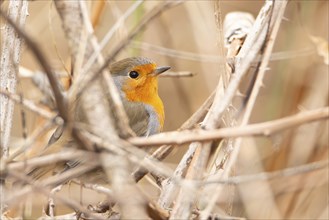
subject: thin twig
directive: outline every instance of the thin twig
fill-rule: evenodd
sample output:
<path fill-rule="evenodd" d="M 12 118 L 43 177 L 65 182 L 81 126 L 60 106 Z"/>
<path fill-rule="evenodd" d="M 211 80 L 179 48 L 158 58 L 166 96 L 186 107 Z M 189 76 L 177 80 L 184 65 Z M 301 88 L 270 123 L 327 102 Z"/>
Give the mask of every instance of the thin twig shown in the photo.
<path fill-rule="evenodd" d="M 50 4 L 49 9 L 48 18 L 49 30 L 51 34 L 51 38 L 53 46 L 55 50 L 57 58 L 58 58 L 61 63 L 63 68 L 65 71 L 65 75 L 69 77 L 70 77 L 70 73 L 65 64 L 65 62 L 59 51 L 55 37 L 55 33 L 53 29 L 53 17 L 51 17 L 51 13 L 53 8 L 53 2 L 54 4 L 53 0 Z"/>
<path fill-rule="evenodd" d="M 82 157 L 87 155 L 85 154 L 90 154 L 90 152 L 83 151 L 75 149 L 74 151 L 69 150 L 57 153 L 55 153 L 48 155 L 41 156 L 22 161 L 8 163 L 4 168 L 8 170 L 20 170 L 22 169 L 40 167 L 51 164 L 54 164 L 61 161 L 66 161 L 73 160 L 77 158 L 81 158 Z"/>
<path fill-rule="evenodd" d="M 84 213 L 88 216 L 89 216 L 95 219 L 106 219 L 102 217 L 102 216 L 94 214 L 87 209 L 82 206 L 77 202 L 71 199 L 69 199 L 65 196 L 63 196 L 59 194 L 55 194 L 54 197 L 54 198 L 67 205 L 73 209 Z M 48 196 L 50 194 L 50 190 L 46 188 L 45 187 L 44 185 L 35 183 L 29 178 L 17 172 L 11 172 L 10 175 L 16 179 L 26 183 L 29 184 L 33 191 L 42 193 L 43 194 Z"/>
<path fill-rule="evenodd" d="M 113 190 L 112 190 L 101 185 L 96 184 L 92 184 L 86 183 L 76 180 L 72 180 L 72 182 L 73 182 L 84 187 L 85 188 L 93 190 L 99 193 L 102 193 L 108 196 L 113 196 Z"/>
<path fill-rule="evenodd" d="M 202 119 L 206 114 L 213 101 L 213 100 L 215 93 L 214 91 L 207 99 L 191 117 L 184 123 L 183 124 L 178 130 L 183 130 L 190 129 L 196 126 Z M 154 160 L 158 160 L 160 161 L 166 158 L 170 153 L 173 150 L 174 146 L 172 145 L 166 145 L 159 147 L 150 157 L 149 155 L 149 159 Z M 145 176 L 148 172 L 148 170 L 144 168 L 139 168 L 131 174 L 134 176 L 136 182 L 137 182 Z"/>
<path fill-rule="evenodd" d="M 246 73 L 250 66 L 257 56 L 264 42 L 265 38 L 267 32 L 265 27 L 268 21 L 268 16 L 272 6 L 272 2 L 267 2 L 265 6 L 262 9 L 259 16 L 258 16 L 252 29 L 249 33 L 254 33 L 248 35 L 239 53 L 236 65 L 236 69 L 235 73 L 232 77 L 223 97 L 219 97 L 215 98 L 219 103 L 215 105 L 210 111 L 209 117 L 215 119 L 209 121 L 208 127 L 211 128 L 217 127 L 220 125 L 222 116 L 225 111 L 230 104 L 237 91 L 241 81 Z"/>
<path fill-rule="evenodd" d="M 114 111 L 117 116 L 119 120 L 117 120 L 113 123 L 116 123 L 119 130 L 119 135 L 123 138 L 131 136 L 135 135 L 134 134 L 134 133 L 130 127 L 129 124 L 129 120 L 123 106 L 117 87 L 116 87 L 113 79 L 110 74 L 108 70 L 104 70 L 103 73 L 102 72 L 106 85 L 105 87 L 106 91 L 106 95 L 108 92 L 111 98 L 110 101 L 113 107 L 114 108 L 110 111 Z M 88 14 L 85 5 L 80 2 L 84 22 L 87 30 L 91 38 L 90 42 L 91 46 L 93 49 L 93 51 L 98 51 L 100 48 L 99 44 L 98 44 L 96 36 L 93 35 L 94 30 L 93 30 L 92 26 L 88 17 Z M 104 63 L 104 59 L 101 54 L 102 53 L 98 53 L 97 58 L 97 62 L 100 66 Z"/>
<path fill-rule="evenodd" d="M 83 130 L 82 135 L 102 149 L 110 153 L 114 152 L 118 155 L 128 159 L 137 166 L 146 167 L 152 172 L 157 173 L 159 173 L 167 177 L 171 175 L 172 173 L 171 169 L 170 169 L 157 161 L 151 159 L 146 157 L 147 153 L 144 151 L 132 145 L 128 142 L 126 142 L 122 140 L 111 140 L 110 142 L 103 139 L 99 137 L 85 131 L 84 132 Z M 142 159 L 145 158 L 144 160 Z"/>
<path fill-rule="evenodd" d="M 176 193 L 176 182 L 172 180 L 181 178 L 183 173 L 185 172 L 189 165 L 193 156 L 197 146 L 195 144 L 191 144 L 189 148 L 187 152 L 186 152 L 176 168 L 173 176 L 170 178 L 162 182 L 162 189 L 158 202 L 162 207 L 167 208 L 170 206 L 175 197 Z M 182 128 L 193 128 L 189 126 L 194 126 L 198 123 L 199 123 L 202 118 L 207 114 L 208 110 L 212 103 L 215 96 L 215 90 L 211 95 L 200 108 L 196 111 L 194 115 L 182 125 Z M 198 122 L 194 120 L 198 118 Z"/>
<path fill-rule="evenodd" d="M 27 195 L 33 191 L 33 186 L 31 189 L 31 184 L 36 185 L 37 185 L 44 188 L 42 189 L 46 189 L 50 187 L 52 188 L 61 184 L 63 184 L 67 182 L 72 179 L 79 177 L 95 169 L 95 168 L 100 166 L 100 162 L 94 158 L 90 157 L 92 158 L 86 158 L 89 159 L 94 162 L 82 165 L 78 167 L 72 168 L 58 175 L 54 176 L 52 176 L 42 181 L 36 181 L 29 176 L 25 175 L 24 176 L 25 179 L 20 178 L 16 178 L 18 177 L 14 175 L 19 173 L 18 172 L 13 170 L 8 170 L 7 175 L 7 177 L 12 177 L 16 180 L 22 183 L 28 183 L 29 185 L 26 186 L 22 188 L 18 189 L 9 197 L 4 201 L 7 204 L 15 203 L 15 202 L 19 201 Z"/>
<path fill-rule="evenodd" d="M 228 72 L 226 66 L 223 62 L 219 62 L 220 66 L 219 70 L 222 74 L 218 82 L 215 96 L 214 101 L 208 113 L 200 125 L 207 130 L 218 128 L 222 119 L 224 112 L 230 104 L 237 90 L 239 84 L 238 80 L 236 87 L 232 86 L 232 80 L 227 87 L 228 79 Z M 212 148 L 212 142 L 206 142 L 202 143 L 198 142 L 190 144 L 190 148 L 191 146 L 196 145 L 195 153 L 192 160 L 189 168 L 186 174 L 186 178 L 190 180 L 198 180 L 202 178 L 210 157 L 210 155 Z M 190 190 L 182 187 L 177 197 L 176 202 L 173 208 L 172 215 L 169 219 L 184 219 L 189 218 L 192 213 L 193 206 L 197 196 L 194 192 L 198 189 L 193 185 Z M 220 32 L 219 30 L 220 39 L 224 39 L 221 23 L 221 18 L 220 7 L 219 2 L 216 2 L 216 10 L 217 20 L 219 24 Z M 224 40 L 221 41 L 219 51 L 221 56 L 225 57 L 224 50 Z M 230 111 L 228 111 L 228 119 L 231 121 Z M 229 87 L 233 88 L 232 93 L 229 93 Z M 226 103 L 222 103 L 224 98 L 227 98 Z M 241 76 L 244 74 L 242 72 Z M 246 70 L 242 71 L 245 72 Z"/>
<path fill-rule="evenodd" d="M 55 207 L 54 194 L 55 194 L 61 190 L 63 186 L 64 185 L 60 185 L 56 187 L 50 191 L 50 194 L 48 200 L 48 211 L 45 211 L 52 219 L 55 215 Z"/>
<path fill-rule="evenodd" d="M 116 22 L 112 27 L 107 33 L 104 37 L 102 41 L 100 43 L 98 48 L 93 53 L 87 61 L 85 65 L 83 66 L 83 70 L 82 75 L 85 75 L 90 69 L 98 57 L 101 52 L 110 40 L 114 34 L 122 25 L 127 18 L 145 1 L 143 0 L 138 0 L 128 9 L 126 11 Z"/>
<path fill-rule="evenodd" d="M 48 216 L 43 216 L 38 218 L 37 220 L 70 220 L 77 219 L 77 213 L 75 212 L 71 213 L 62 215 L 57 215 L 52 217 Z"/>
<path fill-rule="evenodd" d="M 32 38 L 13 22 L 11 18 L 9 18 L 0 8 L 0 16 L 1 16 L 15 29 L 16 33 L 24 39 L 26 44 L 31 50 L 34 55 L 45 72 L 50 83 L 56 102 L 60 116 L 62 117 L 64 121 L 68 121 L 69 117 L 67 109 L 67 105 L 66 100 L 61 90 L 58 79 L 57 79 L 56 75 L 49 64 L 49 62 L 45 55 L 42 51 L 38 45 Z"/>
<path fill-rule="evenodd" d="M 218 64 L 218 62 L 226 62 L 220 56 L 212 55 L 207 55 L 195 53 L 179 50 L 163 47 L 144 42 L 135 41 L 131 41 L 131 47 L 144 50 L 149 51 L 163 55 L 180 59 L 196 61 L 203 62 L 207 62 L 214 63 Z"/>
<path fill-rule="evenodd" d="M 214 63 L 218 64 L 218 62 L 229 62 L 233 59 L 227 58 L 223 59 L 223 56 L 213 55 L 209 55 L 189 52 L 187 51 L 177 50 L 159 46 L 144 42 L 132 41 L 130 45 L 134 48 L 150 51 L 163 55 L 180 59 L 187 60 L 202 62 Z M 274 61 L 297 58 L 304 56 L 310 56 L 316 52 L 313 47 L 306 47 L 300 49 L 274 52 L 271 56 L 270 60 Z M 258 62 L 263 58 L 259 55 L 257 55 L 253 62 Z M 243 56 L 238 58 L 235 58 L 235 60 L 243 60 Z"/>
<path fill-rule="evenodd" d="M 114 109 L 110 109 L 121 119 L 119 120 L 112 121 L 118 125 L 119 133 L 120 137 L 127 137 L 132 135 L 133 133 L 129 126 L 129 122 L 125 112 L 118 92 L 113 80 L 109 74 L 108 70 L 104 70 L 103 74 L 105 86 L 101 86 L 101 81 L 97 82 L 97 86 L 93 84 L 89 86 L 89 89 L 93 89 L 98 93 L 93 95 L 96 97 L 100 95 L 96 95 L 101 91 L 95 88 L 99 87 L 99 89 L 105 89 L 104 94 L 109 94 L 108 98 L 110 102 L 114 103 L 108 106 L 105 102 L 103 105 L 97 105 L 99 109 L 103 109 L 109 106 Z M 79 2 L 81 12 L 84 26 L 85 29 L 88 34 L 90 40 L 87 46 L 87 52 L 84 58 L 85 60 L 92 51 L 99 51 L 99 46 L 97 40 L 93 33 L 92 23 L 91 25 L 85 3 L 83 2 Z M 70 99 L 74 102 L 76 98 L 78 90 L 81 86 L 80 81 L 86 77 L 86 73 L 78 74 L 78 78 L 74 82 L 70 89 L 69 94 Z M 97 57 L 97 64 L 101 66 L 104 62 L 102 55 L 98 52 Z M 86 97 L 82 97 L 83 103 L 88 101 L 85 99 L 91 100 L 95 100 L 87 97 L 92 96 L 87 93 Z M 87 113 L 89 118 L 96 114 L 91 114 Z M 109 114 L 104 112 L 104 114 L 99 115 Z M 104 102 L 105 100 L 100 99 Z"/>
<path fill-rule="evenodd" d="M 188 150 L 184 155 L 177 166 L 172 177 L 167 179 L 162 182 L 162 190 L 158 200 L 158 204 L 162 207 L 166 209 L 168 209 L 171 205 L 171 204 L 175 197 L 176 193 L 178 189 L 173 180 L 182 177 L 183 173 L 186 172 L 187 169 L 192 159 L 196 149 L 197 145 L 193 144 L 191 145 L 190 145 Z"/>
<path fill-rule="evenodd" d="M 45 134 L 55 125 L 54 120 L 50 120 L 52 121 L 46 121 L 43 125 L 39 125 L 27 139 L 24 139 L 24 141 L 21 146 L 17 149 L 10 155 L 6 161 L 8 162 L 13 160 L 14 159 L 18 156 L 27 151 L 28 148 L 35 147 L 36 146 L 31 146 L 36 142 L 39 137 Z"/>
<path fill-rule="evenodd" d="M 167 72 L 166 72 L 160 75 L 160 77 L 179 77 L 177 78 L 182 77 L 192 77 L 196 75 L 196 73 L 191 72 L 187 71 L 173 72 L 169 71 Z"/>
<path fill-rule="evenodd" d="M 127 158 L 121 156 L 105 153 L 101 153 L 101 158 L 104 169 L 107 175 L 111 177 L 111 181 L 114 195 L 115 199 L 119 206 L 120 210 L 120 216 L 124 219 L 134 219 L 132 218 L 141 219 L 147 219 L 148 217 L 146 210 L 146 206 L 147 202 L 145 197 L 142 194 L 133 180 L 132 176 L 129 175 L 129 171 L 128 166 L 130 165 Z"/>
<path fill-rule="evenodd" d="M 287 2 L 288 1 L 283 1 L 279 2 L 272 2 L 268 4 L 268 7 L 271 8 L 271 13 L 266 16 L 270 19 L 263 19 L 268 21 L 268 28 L 263 29 L 263 33 L 266 33 L 266 36 L 264 40 L 264 44 L 261 48 L 264 50 L 264 54 L 263 59 L 260 65 L 259 72 L 258 71 L 256 82 L 250 96 L 246 109 L 245 113 L 242 119 L 241 125 L 243 126 L 247 125 L 258 94 L 261 87 L 267 65 L 268 65 L 270 56 L 272 51 L 277 34 L 281 23 Z M 225 178 L 228 176 L 237 158 L 241 143 L 242 139 L 240 138 L 235 142 L 232 154 L 224 171 L 221 175 Z M 204 218 L 208 216 L 215 205 L 218 197 L 222 189 L 221 187 L 217 187 L 216 191 L 210 199 L 208 204 L 206 208 L 202 211 L 201 218 Z M 325 115 L 329 113 L 329 108 L 325 108 L 323 112 Z M 289 120 L 288 123 L 282 125 L 285 126 L 291 123 Z M 268 130 L 265 130 L 264 134 L 267 134 Z M 277 212 L 278 216 L 279 218 L 279 212 Z M 272 133 L 270 131 L 268 135 Z M 268 35 L 270 37 L 267 39 Z M 297 119 L 298 123 L 300 121 Z M 264 9 L 266 5 L 265 3 Z"/>
<path fill-rule="evenodd" d="M 234 185 L 246 183 L 247 182 L 262 181 L 275 179 L 281 177 L 286 177 L 304 174 L 307 173 L 326 168 L 328 168 L 329 161 L 318 161 L 316 162 L 310 163 L 299 166 L 284 169 L 276 171 L 270 172 L 263 172 L 254 174 L 237 176 L 229 177 L 227 179 L 223 180 L 219 179 L 219 180 L 212 179 L 214 180 L 205 181 L 204 184 L 234 184 Z"/>
<path fill-rule="evenodd" d="M 123 49 L 128 45 L 130 41 L 146 27 L 148 23 L 154 19 L 158 16 L 163 12 L 181 3 L 181 1 L 176 1 L 174 2 L 170 1 L 166 1 L 160 3 L 156 6 L 147 14 L 145 16 L 139 23 L 130 33 L 128 36 L 123 39 L 117 44 L 115 46 L 111 53 L 108 55 L 103 65 L 96 71 L 92 74 L 89 74 L 88 77 L 84 78 L 83 82 L 78 83 L 80 87 L 79 88 L 77 94 L 79 94 L 84 91 L 86 86 L 90 85 L 91 81 L 95 80 L 104 70 L 108 68 L 108 66 L 121 51 Z"/>
<path fill-rule="evenodd" d="M 170 132 L 166 132 L 148 137 L 134 137 L 127 140 L 135 146 L 152 146 L 166 144 L 174 144 L 179 145 L 192 142 L 199 141 L 207 141 L 214 140 L 222 138 L 229 138 L 247 136 L 269 136 L 281 131 L 308 123 L 320 120 L 324 120 L 329 118 L 329 107 L 326 107 L 318 109 L 302 112 L 292 116 L 287 117 L 261 123 L 253 124 L 237 127 L 233 127 L 210 130 L 205 130 L 201 129 Z"/>
<path fill-rule="evenodd" d="M 17 103 L 22 105 L 24 107 L 35 113 L 40 116 L 45 118 L 46 119 L 52 119 L 55 117 L 55 113 L 54 113 L 45 109 L 48 109 L 44 106 L 38 105 L 32 101 L 27 99 L 24 99 L 20 96 L 16 94 L 6 91 L 0 90 L 0 94 L 4 95 L 11 99 Z"/>

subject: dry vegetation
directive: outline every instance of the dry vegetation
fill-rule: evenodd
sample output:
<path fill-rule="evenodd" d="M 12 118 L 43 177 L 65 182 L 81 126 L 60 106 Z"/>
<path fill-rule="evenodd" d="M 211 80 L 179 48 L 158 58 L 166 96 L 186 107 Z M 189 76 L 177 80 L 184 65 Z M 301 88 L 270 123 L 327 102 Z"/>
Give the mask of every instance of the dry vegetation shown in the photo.
<path fill-rule="evenodd" d="M 3 219 L 20 218 L 31 219 L 228 219 L 329 219 L 328 190 L 328 120 L 329 116 L 328 29 L 328 1 L 112 1 L 102 0 L 92 1 L 31 1 L 1 1 L 1 95 L 1 210 Z M 125 116 L 107 67 L 110 62 L 131 56 L 144 56 L 152 58 L 160 65 L 170 65 L 173 70 L 160 80 L 160 93 L 165 105 L 166 116 L 164 133 L 148 137 L 131 137 Z M 59 165 L 78 159 L 81 165 L 55 175 L 49 175 L 36 179 L 27 174 L 33 169 L 48 167 L 53 172 Z M 76 97 L 82 95 L 82 109 L 88 117 L 88 123 L 77 122 L 73 118 Z M 53 146 L 44 151 L 50 137 L 54 132 L 58 133 L 63 124 L 67 129 Z M 110 181 L 106 184 L 93 181 L 92 174 L 96 168 L 102 168 L 101 176 Z M 111 120 L 108 111 L 117 112 L 122 118 L 117 121 Z M 69 147 L 67 140 L 75 140 L 77 148 Z M 102 93 L 87 92 L 102 87 Z M 107 93 L 107 99 L 98 98 Z"/>

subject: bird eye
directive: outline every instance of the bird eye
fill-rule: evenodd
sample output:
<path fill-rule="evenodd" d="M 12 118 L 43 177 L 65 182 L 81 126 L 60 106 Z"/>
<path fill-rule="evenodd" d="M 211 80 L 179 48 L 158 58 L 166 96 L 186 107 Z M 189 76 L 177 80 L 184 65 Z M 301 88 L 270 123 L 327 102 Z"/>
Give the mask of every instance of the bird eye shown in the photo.
<path fill-rule="evenodd" d="M 135 71 L 131 71 L 130 73 L 129 71 L 129 77 L 133 79 L 136 79 L 139 75 L 139 73 Z"/>

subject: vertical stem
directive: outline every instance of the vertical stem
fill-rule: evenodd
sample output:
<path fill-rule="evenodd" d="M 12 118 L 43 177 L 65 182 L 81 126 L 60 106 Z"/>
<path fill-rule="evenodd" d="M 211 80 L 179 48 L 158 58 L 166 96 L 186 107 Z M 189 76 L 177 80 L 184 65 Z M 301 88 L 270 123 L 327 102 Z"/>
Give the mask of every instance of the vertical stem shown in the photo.
<path fill-rule="evenodd" d="M 16 33 L 14 29 L 10 24 L 6 24 L 3 31 L 2 36 L 3 40 L 2 44 L 2 48 L 0 62 L 1 75 L 0 86 L 0 90 L 5 90 L 11 93 L 15 93 L 17 84 L 16 73 L 18 70 L 20 60 L 21 40 Z M 1 105 L 0 112 L 0 129 L 1 133 L 0 140 L 0 145 L 1 149 L 0 154 L 1 157 L 8 157 L 9 153 L 9 142 L 13 116 L 14 106 L 14 102 L 4 95 L 0 95 L 0 101 Z M 26 19 L 28 6 L 28 1 L 24 0 L 22 1 L 9 1 L 8 12 L 8 16 L 13 20 L 17 22 L 19 27 L 23 27 Z"/>
<path fill-rule="evenodd" d="M 0 89 L 5 90 L 11 93 L 15 93 L 17 84 L 16 73 L 18 70 L 20 59 L 21 44 L 21 40 L 16 33 L 14 29 L 11 25 L 7 23 L 4 28 L 4 30 L 1 34 L 2 42 L 2 47 L 0 61 L 0 68 L 1 72 L 0 77 Z M 10 98 L 4 95 L 0 95 L 0 158 L 7 158 L 9 155 L 9 142 L 13 119 L 14 103 Z M 9 1 L 8 12 L 8 17 L 17 22 L 19 27 L 23 28 L 25 23 L 26 17 L 28 14 L 28 1 L 24 0 L 22 1 Z M 5 207 L 4 206 L 3 198 L 5 198 L 3 182 L 1 180 L 0 187 L 0 212 L 2 213 Z"/>
<path fill-rule="evenodd" d="M 241 122 L 240 126 L 247 125 L 249 121 L 255 102 L 260 90 L 265 73 L 266 68 L 269 62 L 270 55 L 271 55 L 275 40 L 283 17 L 287 3 L 287 1 L 280 1 L 276 2 L 273 2 L 272 8 L 272 12 L 268 31 L 270 37 L 266 39 L 265 46 L 263 56 L 259 70 L 254 88 L 252 90 L 249 101 L 246 107 L 246 110 Z M 241 145 L 243 138 L 238 138 L 235 142 L 232 154 L 231 153 L 230 158 L 222 175 L 223 180 L 227 179 L 229 173 L 236 161 L 240 150 Z M 207 207 L 201 214 L 201 219 L 209 216 L 210 212 L 215 205 L 215 203 L 220 193 L 219 192 L 223 189 L 220 185 L 215 193 L 209 201 L 210 201 Z M 277 218 L 280 218 L 280 214 L 278 210 L 274 210 L 274 213 Z M 273 209 L 277 208 L 275 205 Z"/>

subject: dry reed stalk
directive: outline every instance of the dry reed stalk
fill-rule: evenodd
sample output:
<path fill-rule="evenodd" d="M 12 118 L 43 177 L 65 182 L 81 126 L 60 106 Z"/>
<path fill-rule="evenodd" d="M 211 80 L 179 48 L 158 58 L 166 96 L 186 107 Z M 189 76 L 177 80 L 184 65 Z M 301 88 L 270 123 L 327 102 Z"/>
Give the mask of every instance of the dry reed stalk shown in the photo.
<path fill-rule="evenodd" d="M 9 24 L 6 24 L 4 28 L 4 33 L 1 33 L 3 39 L 1 53 L 1 61 L 0 65 L 1 73 L 1 82 L 0 86 L 1 90 L 11 93 L 15 93 L 17 84 L 17 75 L 18 67 L 20 62 L 21 46 L 22 41 L 20 37 L 16 35 L 15 30 L 16 29 Z M 8 147 L 12 124 L 14 107 L 14 102 L 4 95 L 0 95 L 0 101 L 2 106 L 4 106 L 0 109 L 1 131 L 1 145 L 0 157 L 8 157 L 9 153 L 9 147 Z M 19 28 L 24 28 L 26 18 L 28 14 L 28 1 L 10 1 L 8 7 L 8 17 L 12 20 L 16 22 Z M 2 10 L 1 13 L 5 13 Z"/>

